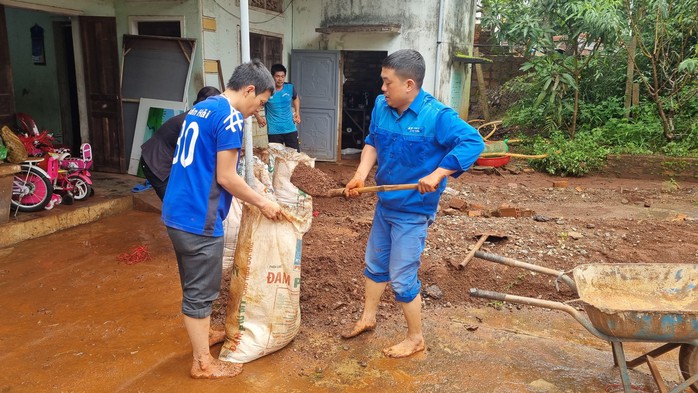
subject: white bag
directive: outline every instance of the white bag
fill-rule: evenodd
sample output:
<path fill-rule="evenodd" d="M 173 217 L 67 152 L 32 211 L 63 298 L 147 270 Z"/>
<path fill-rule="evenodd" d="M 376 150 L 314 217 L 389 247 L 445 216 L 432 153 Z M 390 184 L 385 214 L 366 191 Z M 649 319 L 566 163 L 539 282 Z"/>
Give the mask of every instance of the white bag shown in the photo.
<path fill-rule="evenodd" d="M 283 159 L 278 162 L 283 170 L 273 172 L 273 182 L 275 194 L 290 195 L 289 204 L 277 199 L 283 208 L 284 220 L 274 221 L 265 218 L 256 207 L 246 204 L 242 205 L 242 217 L 237 238 L 225 321 L 226 339 L 218 359 L 240 363 L 248 362 L 285 347 L 297 334 L 300 327 L 300 290 L 302 237 L 309 229 L 312 222 L 312 199 L 290 183 L 291 172 L 286 170 L 290 164 L 294 169 L 298 162 L 292 159 Z"/>

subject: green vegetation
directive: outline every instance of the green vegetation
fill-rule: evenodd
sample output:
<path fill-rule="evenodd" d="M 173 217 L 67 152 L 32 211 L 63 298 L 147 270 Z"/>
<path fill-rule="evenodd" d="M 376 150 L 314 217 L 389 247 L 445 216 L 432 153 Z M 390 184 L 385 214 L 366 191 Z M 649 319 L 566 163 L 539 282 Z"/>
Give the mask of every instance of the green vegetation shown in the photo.
<path fill-rule="evenodd" d="M 527 153 L 549 155 L 547 159 L 530 161 L 533 166 L 553 174 L 579 176 L 604 167 L 606 154 L 661 154 L 677 157 L 698 157 L 698 12 L 698 0 L 671 2 L 664 0 L 642 0 L 631 2 L 624 0 L 572 0 L 565 2 L 538 0 L 523 2 L 511 0 L 483 0 L 483 27 L 490 29 L 498 40 L 508 42 L 512 50 L 526 56 L 527 60 L 521 69 L 527 73 L 510 81 L 502 88 L 507 95 L 514 98 L 503 119 L 504 126 L 517 130 Z M 639 91 L 639 102 L 632 102 L 633 84 Z"/>

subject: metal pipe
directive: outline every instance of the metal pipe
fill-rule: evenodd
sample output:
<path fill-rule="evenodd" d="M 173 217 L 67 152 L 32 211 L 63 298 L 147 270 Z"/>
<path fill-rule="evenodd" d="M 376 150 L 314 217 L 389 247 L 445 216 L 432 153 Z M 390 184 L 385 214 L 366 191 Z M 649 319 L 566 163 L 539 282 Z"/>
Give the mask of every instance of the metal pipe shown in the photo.
<path fill-rule="evenodd" d="M 545 300 L 506 294 L 497 292 L 482 290 L 475 288 L 471 288 L 469 294 L 473 297 L 483 298 L 500 301 L 527 305 L 563 311 L 571 315 L 585 328 L 593 335 L 603 340 L 613 342 L 620 342 L 620 339 L 608 336 L 596 329 L 589 320 L 573 307 L 563 303 Z"/>
<path fill-rule="evenodd" d="M 253 149 L 253 137 L 251 131 L 252 126 L 251 116 L 244 120 L 244 143 L 245 181 L 250 186 L 254 186 L 254 172 Z M 240 0 L 241 40 L 241 52 L 242 62 L 250 62 L 249 19 L 249 13 L 248 0 Z"/>
<path fill-rule="evenodd" d="M 475 257 L 497 263 L 509 266 L 520 268 L 556 277 L 561 280 L 577 293 L 577 288 L 572 278 L 568 277 L 564 272 L 520 261 L 499 255 L 481 251 L 475 251 Z"/>
<path fill-rule="evenodd" d="M 441 48 L 443 36 L 444 22 L 445 4 L 445 0 L 439 0 L 439 7 L 438 30 L 437 38 L 435 68 L 434 81 L 434 96 L 438 99 L 440 99 L 440 78 L 441 56 Z"/>

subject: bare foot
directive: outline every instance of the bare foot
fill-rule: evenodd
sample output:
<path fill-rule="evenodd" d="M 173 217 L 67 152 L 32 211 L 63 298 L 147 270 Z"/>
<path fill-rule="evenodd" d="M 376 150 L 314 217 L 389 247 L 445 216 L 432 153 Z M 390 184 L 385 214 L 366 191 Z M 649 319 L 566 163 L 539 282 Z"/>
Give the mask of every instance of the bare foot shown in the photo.
<path fill-rule="evenodd" d="M 215 330 L 211 329 L 213 330 L 209 330 L 209 334 L 208 336 L 209 342 L 209 346 L 213 346 L 224 341 L 225 339 L 225 330 Z"/>
<path fill-rule="evenodd" d="M 396 358 L 400 358 L 409 356 L 417 352 L 423 351 L 425 348 L 425 343 L 423 337 L 417 338 L 407 338 L 401 342 L 395 345 L 388 348 L 383 349 L 383 354 L 388 357 Z"/>
<path fill-rule="evenodd" d="M 375 329 L 376 325 L 375 321 L 369 322 L 365 322 L 362 320 L 357 321 L 352 330 L 341 333 L 341 338 L 347 339 L 355 337 L 365 332 L 371 331 Z"/>
<path fill-rule="evenodd" d="M 195 360 L 192 366 L 191 373 L 191 378 L 202 379 L 213 379 L 234 377 L 242 372 L 243 364 L 235 363 L 219 360 L 212 357 L 210 363 L 204 367 L 200 362 Z"/>

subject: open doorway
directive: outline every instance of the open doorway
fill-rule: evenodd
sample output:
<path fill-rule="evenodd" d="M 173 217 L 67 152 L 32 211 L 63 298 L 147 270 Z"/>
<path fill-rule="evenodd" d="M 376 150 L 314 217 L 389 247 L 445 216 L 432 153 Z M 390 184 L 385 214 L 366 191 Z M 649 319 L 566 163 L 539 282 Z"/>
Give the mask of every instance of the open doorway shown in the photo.
<path fill-rule="evenodd" d="M 342 51 L 344 81 L 343 85 L 341 126 L 342 134 L 341 146 L 343 154 L 350 154 L 358 152 L 363 148 L 365 138 L 368 134 L 371 115 L 376 97 L 381 94 L 382 81 L 380 75 L 382 62 L 387 56 L 387 51 Z"/>
<path fill-rule="evenodd" d="M 5 25 L 9 37 L 8 48 L 11 70 L 15 112 L 29 115 L 35 122 L 39 131 L 47 131 L 53 135 L 57 143 L 71 148 L 72 152 L 78 152 L 81 143 L 74 54 L 72 25 L 70 17 L 42 11 L 5 7 Z M 17 128 L 21 130 L 21 126 L 17 124 Z"/>
<path fill-rule="evenodd" d="M 75 56 L 73 42 L 73 36 L 72 23 L 69 21 L 62 21 L 58 22 L 54 22 L 54 33 L 56 53 L 56 61 L 57 75 L 60 109 L 62 143 L 70 148 L 74 155 L 78 155 L 80 151 L 79 148 L 82 142 L 80 131 L 79 116 L 79 109 L 77 88 L 75 66 Z"/>

